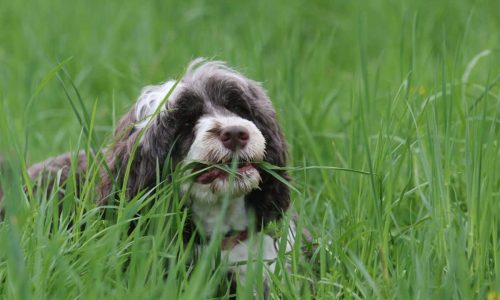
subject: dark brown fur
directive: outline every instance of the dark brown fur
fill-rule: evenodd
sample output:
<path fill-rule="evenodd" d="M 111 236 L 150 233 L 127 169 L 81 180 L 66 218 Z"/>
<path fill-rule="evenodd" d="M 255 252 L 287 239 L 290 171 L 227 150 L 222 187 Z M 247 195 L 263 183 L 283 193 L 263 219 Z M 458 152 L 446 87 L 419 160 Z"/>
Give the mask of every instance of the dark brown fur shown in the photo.
<path fill-rule="evenodd" d="M 74 155 L 70 153 L 65 153 L 60 155 L 32 165 L 28 170 L 28 175 L 31 180 L 35 181 L 40 178 L 41 180 L 41 186 L 47 187 L 47 193 L 50 194 L 54 190 L 58 188 L 57 183 L 62 186 L 66 184 L 72 172 L 72 162 L 74 158 Z M 74 170 L 75 174 L 76 184 L 79 185 L 81 180 L 84 178 L 87 168 L 87 158 L 85 152 L 80 151 L 75 159 L 77 163 Z M 4 212 L 2 206 L 3 193 L 0 187 L 0 220 L 3 219 Z M 0 172 L 6 170 L 3 168 L 4 162 L 3 157 L 0 157 Z M 63 197 L 63 192 L 59 191 L 59 196 Z M 36 192 L 37 186 L 34 187 Z"/>
<path fill-rule="evenodd" d="M 71 174 L 72 164 L 74 157 L 71 153 L 64 153 L 64 154 L 57 156 L 35 164 L 31 166 L 28 170 L 28 174 L 31 179 L 35 179 L 39 177 L 47 178 L 51 178 L 53 180 L 57 177 L 58 172 L 60 172 L 60 182 L 62 183 L 66 182 L 70 175 Z M 75 159 L 77 163 L 75 169 L 75 173 L 78 179 L 82 177 L 85 173 L 87 169 L 87 159 L 86 155 L 84 151 L 80 151 Z M 51 190 L 54 183 L 48 185 Z"/>

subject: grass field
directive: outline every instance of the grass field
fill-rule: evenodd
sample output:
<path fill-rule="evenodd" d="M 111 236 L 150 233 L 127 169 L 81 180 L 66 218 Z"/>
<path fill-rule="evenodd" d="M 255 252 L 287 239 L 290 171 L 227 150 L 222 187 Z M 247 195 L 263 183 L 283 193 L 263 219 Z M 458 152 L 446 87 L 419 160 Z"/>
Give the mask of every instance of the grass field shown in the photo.
<path fill-rule="evenodd" d="M 106 145 L 116 120 L 132 105 L 142 86 L 180 76 L 189 60 L 199 56 L 221 59 L 264 84 L 276 108 L 288 140 L 294 187 L 293 200 L 303 224 L 311 230 L 318 246 L 311 259 L 304 257 L 297 248 L 290 255 L 293 270 L 272 275 L 271 299 L 500 299 L 500 58 L 500 1 L 295 1 L 149 1 L 22 1 L 4 0 L 0 6 L 0 151 L 7 156 L 9 168 L 20 175 L 28 164 L 65 151 L 89 148 L 90 143 L 68 99 L 73 99 L 80 114 L 77 91 L 92 117 L 92 145 Z M 76 200 L 70 188 L 66 193 L 67 211 L 60 218 L 56 211 L 56 200 L 37 193 L 29 204 L 23 192 L 21 176 L 1 174 L 9 214 L 0 227 L 0 296 L 9 299 L 205 299 L 214 297 L 221 288 L 222 270 L 213 266 L 215 247 L 193 265 L 189 264 L 185 249 L 176 235 L 176 225 L 182 221 L 174 185 L 165 188 L 164 193 L 138 200 L 155 204 L 137 221 L 144 226 L 127 236 L 128 220 L 143 202 L 120 202 L 112 219 L 101 220 L 94 205 L 93 182 L 86 182 L 84 195 Z M 240 289 L 240 298 L 251 298 L 251 288 Z M 248 278 L 259 283 L 258 271 Z M 67 223 L 84 225 L 66 229 Z M 255 262 L 256 271 L 263 263 Z"/>

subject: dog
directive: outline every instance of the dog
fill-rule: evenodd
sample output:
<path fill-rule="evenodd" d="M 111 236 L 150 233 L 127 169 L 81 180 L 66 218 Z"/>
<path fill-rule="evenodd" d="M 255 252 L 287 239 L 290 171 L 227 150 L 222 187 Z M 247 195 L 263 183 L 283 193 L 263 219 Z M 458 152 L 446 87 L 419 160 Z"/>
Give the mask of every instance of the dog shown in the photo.
<path fill-rule="evenodd" d="M 244 281 L 246 266 L 240 263 L 248 259 L 249 249 L 255 248 L 248 239 L 250 231 L 261 232 L 269 222 L 281 219 L 290 207 L 290 192 L 287 184 L 261 169 L 258 165 L 264 162 L 279 167 L 285 167 L 287 163 L 287 145 L 273 106 L 261 84 L 248 78 L 221 62 L 196 59 L 190 63 L 183 77 L 178 81 L 170 80 L 158 85 L 147 86 L 142 91 L 137 101 L 118 123 L 110 146 L 104 150 L 106 169 L 101 172 L 97 192 L 100 206 L 114 200 L 117 189 L 125 185 L 127 198 L 131 198 L 139 193 L 153 189 L 157 184 L 157 169 L 162 170 L 167 162 L 172 169 L 179 165 L 195 165 L 186 171 L 193 179 L 181 185 L 181 193 L 186 194 L 188 199 L 187 204 L 193 224 L 206 237 L 212 236 L 217 228 L 222 231 L 221 253 L 230 263 L 230 271 Z M 76 159 L 77 165 L 71 166 L 73 159 L 72 154 L 64 154 L 36 164 L 28 168 L 28 175 L 33 179 L 42 176 L 46 178 L 59 174 L 59 182 L 65 182 L 73 166 L 77 176 L 84 176 L 87 166 L 87 155 L 81 151 Z M 263 258 L 267 260 L 276 259 L 278 253 L 276 241 L 260 232 L 263 236 Z M 295 227 L 291 224 L 288 236 L 287 250 L 291 250 L 295 237 Z M 222 225 L 216 228 L 216 223 L 223 209 L 224 198 L 227 202 L 227 212 Z M 236 174 L 231 174 L 218 166 L 236 164 Z M 288 174 L 278 168 L 277 174 L 284 180 L 289 180 Z M 255 217 L 255 228 L 250 228 L 250 215 Z M 123 183 L 129 162 L 130 166 L 127 182 Z"/>

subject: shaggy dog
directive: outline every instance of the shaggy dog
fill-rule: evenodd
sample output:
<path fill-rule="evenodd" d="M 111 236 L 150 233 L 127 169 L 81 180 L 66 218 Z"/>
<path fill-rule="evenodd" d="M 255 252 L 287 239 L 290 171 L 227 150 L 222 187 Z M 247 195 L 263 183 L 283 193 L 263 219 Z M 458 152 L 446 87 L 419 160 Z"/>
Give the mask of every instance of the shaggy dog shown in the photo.
<path fill-rule="evenodd" d="M 229 199 L 221 230 L 223 237 L 221 250 L 231 264 L 247 260 L 250 245 L 246 235 L 249 230 L 261 231 L 269 222 L 280 219 L 289 207 L 290 198 L 288 186 L 259 168 L 259 163 L 265 162 L 278 167 L 285 167 L 287 153 L 285 139 L 276 118 L 275 111 L 262 86 L 220 62 L 197 59 L 191 63 L 182 79 L 178 81 L 167 81 L 162 84 L 145 87 L 135 104 L 119 122 L 114 135 L 114 142 L 103 152 L 108 169 L 102 172 L 98 188 L 99 204 L 105 204 L 113 200 L 114 192 L 124 184 L 124 174 L 130 159 L 132 160 L 125 193 L 130 199 L 141 192 L 154 189 L 157 184 L 157 170 L 163 170 L 164 164 L 169 163 L 171 167 L 196 162 L 187 172 L 194 174 L 192 180 L 181 185 L 182 193 L 189 193 L 187 206 L 190 211 L 191 221 L 205 237 L 210 237 L 214 232 L 216 222 L 222 211 L 224 199 Z M 28 171 L 30 178 L 59 174 L 61 183 L 70 175 L 71 154 L 65 154 L 31 166 Z M 273 260 L 277 255 L 277 248 L 273 238 L 263 235 L 263 258 Z M 87 165 L 85 153 L 79 153 L 76 176 L 84 176 Z M 244 264 L 232 264 L 231 271 L 244 278 L 246 268 Z M 231 175 L 223 169 L 215 166 L 228 165 L 237 160 L 236 174 Z M 249 213 L 256 217 L 257 228 L 249 228 Z M 293 225 L 290 229 L 288 248 L 293 244 L 294 230 Z M 277 171 L 281 177 L 288 178 L 284 171 Z"/>

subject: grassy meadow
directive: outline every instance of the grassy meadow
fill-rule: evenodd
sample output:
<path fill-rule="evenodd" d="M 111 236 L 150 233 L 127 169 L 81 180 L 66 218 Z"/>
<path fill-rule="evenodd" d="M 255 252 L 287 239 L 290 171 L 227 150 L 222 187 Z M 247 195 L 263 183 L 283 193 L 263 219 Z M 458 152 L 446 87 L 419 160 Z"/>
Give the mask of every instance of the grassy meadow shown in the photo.
<path fill-rule="evenodd" d="M 120 201 L 107 208 L 112 212 L 102 219 L 94 202 L 96 197 L 91 175 L 77 198 L 71 184 L 66 189 L 63 214 L 57 212 L 57 198 L 41 192 L 31 193 L 22 175 L 28 165 L 61 152 L 104 148 L 118 119 L 135 101 L 143 86 L 181 76 L 188 62 L 198 56 L 220 59 L 263 84 L 274 104 L 288 141 L 294 188 L 293 203 L 300 216 L 300 224 L 311 231 L 317 246 L 308 258 L 298 246 L 290 253 L 280 253 L 276 273 L 271 275 L 270 299 L 500 299 L 500 2 L 492 0 L 350 1 L 121 1 L 3 0 L 0 5 L 0 150 L 8 163 L 0 178 L 5 193 L 6 219 L 0 226 L 0 298 L 11 299 L 207 299 L 228 295 L 222 266 L 218 263 L 216 239 L 194 264 L 191 259 L 192 244 L 183 244 L 178 232 L 185 218 L 177 182 L 162 187 L 158 192 Z M 245 287 L 238 288 L 238 299 L 252 299 L 253 285 L 262 298 L 261 270 L 264 264 L 256 252 Z M 132 234 L 127 233 L 132 218 L 138 225 Z M 280 233 L 284 223 L 272 224 L 276 235 Z M 283 270 L 283 261 L 291 260 L 292 270 Z"/>

